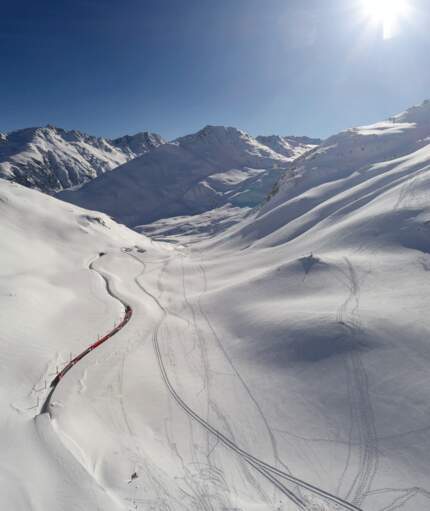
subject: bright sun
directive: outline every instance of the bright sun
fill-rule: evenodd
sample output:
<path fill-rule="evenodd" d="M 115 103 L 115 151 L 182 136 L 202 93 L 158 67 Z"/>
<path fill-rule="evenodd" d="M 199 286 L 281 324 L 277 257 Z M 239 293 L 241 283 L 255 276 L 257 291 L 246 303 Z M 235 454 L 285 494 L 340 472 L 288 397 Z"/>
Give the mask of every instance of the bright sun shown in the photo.
<path fill-rule="evenodd" d="M 362 0 L 366 15 L 368 17 L 374 22 L 382 25 L 383 31 L 384 39 L 389 39 L 393 37 L 397 30 L 401 19 L 407 15 L 410 7 L 407 0 Z"/>

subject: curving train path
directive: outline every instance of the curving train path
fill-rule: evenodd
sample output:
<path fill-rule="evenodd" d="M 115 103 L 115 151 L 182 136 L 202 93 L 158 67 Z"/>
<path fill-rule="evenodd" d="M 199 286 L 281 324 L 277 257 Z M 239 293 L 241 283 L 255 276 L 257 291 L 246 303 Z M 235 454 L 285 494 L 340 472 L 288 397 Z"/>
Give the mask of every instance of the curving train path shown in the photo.
<path fill-rule="evenodd" d="M 78 362 L 112 337 L 123 328 L 124 328 L 131 318 L 133 313 L 132 308 L 116 295 L 112 291 L 108 280 L 104 275 L 94 268 L 95 261 L 104 255 L 104 253 L 100 253 L 89 265 L 89 269 L 93 271 L 103 279 L 107 293 L 123 305 L 125 314 L 122 320 L 118 325 L 105 335 L 89 346 L 70 361 L 55 377 L 50 384 L 50 390 L 42 406 L 40 414 L 50 413 L 50 404 L 52 396 L 56 388 L 66 373 L 70 371 Z"/>

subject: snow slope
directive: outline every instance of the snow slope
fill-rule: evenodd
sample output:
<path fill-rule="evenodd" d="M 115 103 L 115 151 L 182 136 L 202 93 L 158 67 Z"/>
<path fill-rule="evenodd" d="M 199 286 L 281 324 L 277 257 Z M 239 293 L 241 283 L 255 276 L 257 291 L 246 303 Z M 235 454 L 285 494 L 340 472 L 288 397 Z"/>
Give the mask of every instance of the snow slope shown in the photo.
<path fill-rule="evenodd" d="M 268 136 L 257 136 L 256 139 L 260 143 L 269 147 L 276 152 L 285 156 L 293 160 L 301 156 L 310 150 L 321 144 L 322 140 L 313 138 L 305 137 L 286 136 L 286 137 L 275 135 L 270 135 Z"/>
<path fill-rule="evenodd" d="M 292 472 L 368 511 L 430 509 L 430 443 L 429 439 L 430 321 L 427 312 L 430 287 L 430 104 L 426 102 L 385 122 L 346 131 L 323 143 L 322 147 L 297 162 L 297 167 L 286 175 L 274 196 L 256 213 L 223 234 L 196 247 L 205 261 L 207 280 L 215 282 L 211 292 L 202 301 L 217 326 L 217 332 L 256 398 L 273 432 L 277 450 Z"/>
<path fill-rule="evenodd" d="M 43 128 L 28 128 L 0 135 L 0 177 L 17 182 L 26 186 L 50 193 L 81 184 L 138 156 L 164 143 L 163 139 L 158 135 L 150 133 L 141 133 L 112 140 L 90 136 L 77 131 L 68 131 L 51 126 Z"/>
<path fill-rule="evenodd" d="M 0 236 L 2 240 L 0 282 L 1 313 L 0 318 L 0 398 L 2 413 L 0 421 L 0 439 L 2 456 L 0 462 L 0 509 L 22 510 L 87 509 L 120 509 L 112 498 L 89 474 L 88 467 L 65 447 L 67 440 L 61 438 L 55 419 L 51 422 L 47 415 L 37 417 L 47 392 L 45 387 L 72 353 L 76 354 L 85 347 L 90 340 L 110 329 L 123 313 L 121 304 L 107 295 L 103 280 L 87 266 L 102 251 L 119 251 L 125 245 L 138 243 L 141 248 L 149 245 L 148 240 L 116 225 L 106 216 L 85 211 L 62 203 L 50 197 L 4 180 L 0 180 Z M 85 392 L 85 370 L 76 382 L 78 392 Z M 54 410 L 62 411 L 62 405 L 56 393 Z M 79 412 L 75 418 L 78 424 L 81 420 Z"/>
<path fill-rule="evenodd" d="M 132 161 L 76 191 L 62 192 L 58 197 L 75 204 L 100 210 L 131 226 L 150 222 L 156 219 L 179 215 L 198 213 L 230 203 L 234 206 L 254 206 L 262 200 L 280 177 L 280 170 L 290 163 L 290 159 L 261 144 L 241 130 L 217 126 L 208 126 L 197 133 L 180 138 Z"/>
<path fill-rule="evenodd" d="M 404 156 L 408 162 L 411 158 L 418 158 L 418 163 L 426 159 L 425 151 L 420 153 L 420 149 L 427 147 L 430 141 L 430 101 L 426 101 L 422 105 L 414 107 L 388 120 L 369 126 L 360 127 L 347 130 L 324 141 L 320 146 L 296 161 L 291 167 L 279 185 L 281 192 L 276 194 L 267 206 L 263 208 L 262 213 L 270 209 L 276 208 L 278 204 L 285 203 L 291 197 L 301 197 L 301 202 L 312 199 L 302 193 L 311 188 L 325 184 L 331 183 L 335 186 L 338 179 L 349 177 L 350 181 L 343 181 L 346 187 L 361 179 L 366 180 L 370 174 L 384 173 L 389 161 L 400 160 Z"/>
<path fill-rule="evenodd" d="M 134 229 L 151 237 L 151 239 L 161 239 L 165 241 L 185 243 L 188 240 L 194 242 L 199 238 L 205 239 L 210 235 L 214 235 L 242 221 L 248 215 L 252 212 L 252 208 L 242 207 L 234 207 L 230 205 L 226 205 L 219 208 L 213 209 L 200 214 L 192 215 L 163 218 L 149 224 L 137 225 Z"/>

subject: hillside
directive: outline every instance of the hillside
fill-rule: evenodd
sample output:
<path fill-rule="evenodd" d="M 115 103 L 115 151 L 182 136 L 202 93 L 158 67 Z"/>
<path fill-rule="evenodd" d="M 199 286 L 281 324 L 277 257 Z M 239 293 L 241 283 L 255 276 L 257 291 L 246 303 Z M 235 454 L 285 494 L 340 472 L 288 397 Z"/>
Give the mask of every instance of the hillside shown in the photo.
<path fill-rule="evenodd" d="M 241 235 L 257 236 L 261 243 L 271 243 L 268 239 L 269 234 L 275 239 L 288 240 L 300 235 L 302 231 L 318 225 L 320 210 L 325 215 L 330 215 L 355 197 L 354 207 L 358 208 L 370 201 L 377 192 L 387 192 L 392 186 L 408 182 L 413 176 L 415 184 L 411 188 L 418 186 L 419 179 L 414 176 L 421 173 L 427 168 L 430 142 L 430 101 L 427 101 L 389 119 L 372 125 L 349 129 L 324 141 L 320 146 L 296 161 L 272 191 L 271 197 L 261 208 L 252 226 L 244 226 Z M 352 237 L 357 234 L 351 231 Z M 282 238 L 281 231 L 286 237 Z"/>
<path fill-rule="evenodd" d="M 31 508 L 49 510 L 87 508 L 120 509 L 112 503 L 112 499 L 95 481 L 79 454 L 60 433 L 64 428 L 60 416 L 64 406 L 72 396 L 58 394 L 54 397 L 52 421 L 47 414 L 39 416 L 50 382 L 72 353 L 76 354 L 87 346 L 97 335 L 108 331 L 123 313 L 121 304 L 108 295 L 101 275 L 103 262 L 98 256 L 103 252 L 121 254 L 121 247 L 138 245 L 142 250 L 150 245 L 149 240 L 115 224 L 102 214 L 94 214 L 62 203 L 46 195 L 0 179 L 0 234 L 2 241 L 1 260 L 0 299 L 2 313 L 0 319 L 0 379 L 1 383 L 0 400 L 2 411 L 0 422 L 0 447 L 2 452 L 0 486 L 0 508 L 18 511 Z M 77 428 L 86 414 L 84 410 L 73 419 L 64 418 L 72 430 Z M 85 370 L 79 383 L 76 379 L 80 394 L 86 391 Z M 106 352 L 100 354 L 95 364 L 104 364 Z M 111 285 L 120 292 L 122 285 L 113 278 Z M 128 343 L 118 336 L 116 342 Z M 94 261 L 94 271 L 88 267 Z M 91 434 L 97 436 L 94 428 Z"/>

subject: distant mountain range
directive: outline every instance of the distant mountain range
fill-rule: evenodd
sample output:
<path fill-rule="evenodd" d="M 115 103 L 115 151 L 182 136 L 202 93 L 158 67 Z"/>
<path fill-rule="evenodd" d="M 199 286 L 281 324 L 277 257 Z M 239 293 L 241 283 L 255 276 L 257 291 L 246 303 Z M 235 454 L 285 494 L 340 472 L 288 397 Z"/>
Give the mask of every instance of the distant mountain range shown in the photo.
<path fill-rule="evenodd" d="M 198 132 L 161 145 L 93 181 L 76 191 L 66 191 L 59 194 L 59 198 L 81 206 L 105 212 L 121 222 L 133 227 L 161 218 L 202 212 L 229 203 L 235 206 L 254 207 L 263 200 L 293 160 L 316 145 L 281 137 L 261 137 L 265 144 L 237 128 L 218 126 L 207 126 Z M 278 146 L 282 148 L 282 153 L 274 150 Z"/>
<path fill-rule="evenodd" d="M 159 135 L 145 132 L 112 140 L 88 135 L 75 130 L 69 131 L 51 126 L 41 128 L 29 128 L 11 132 L 7 134 L 0 134 L 0 177 L 4 178 L 47 193 L 52 193 L 82 184 L 166 142 Z"/>
<path fill-rule="evenodd" d="M 68 131 L 52 126 L 41 128 L 28 128 L 0 135 L 0 177 L 51 194 L 63 192 L 59 197 L 68 201 L 103 211 L 132 226 L 168 216 L 197 213 L 229 203 L 238 206 L 255 206 L 264 199 L 291 162 L 319 144 L 320 140 L 303 137 L 261 136 L 254 138 L 239 129 L 219 126 L 207 126 L 198 132 L 167 143 L 160 135 L 147 132 L 124 136 L 113 140 L 89 135 L 74 130 Z M 117 170 L 110 178 L 99 180 L 103 175 L 111 174 L 111 170 Z M 85 186 L 95 180 L 94 185 Z"/>

